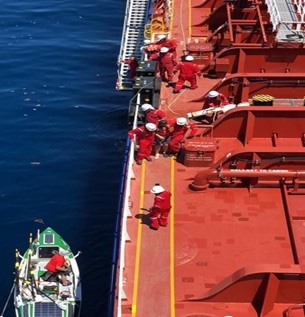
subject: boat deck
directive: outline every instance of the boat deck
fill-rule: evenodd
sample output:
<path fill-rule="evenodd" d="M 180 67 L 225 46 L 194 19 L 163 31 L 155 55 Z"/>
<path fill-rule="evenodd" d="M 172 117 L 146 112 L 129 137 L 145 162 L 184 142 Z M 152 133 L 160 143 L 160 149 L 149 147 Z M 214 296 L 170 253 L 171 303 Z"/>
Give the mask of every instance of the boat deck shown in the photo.
<path fill-rule="evenodd" d="M 159 159 L 133 166 L 134 177 L 131 182 L 130 209 L 131 214 L 127 221 L 127 229 L 129 240 L 126 245 L 124 275 L 125 279 L 124 290 L 126 297 L 122 302 L 123 316 L 176 317 L 249 317 L 264 316 L 268 317 L 283 316 L 283 311 L 289 306 L 304 300 L 304 286 L 297 282 L 304 278 L 305 268 L 305 211 L 303 194 L 293 195 L 286 186 L 274 186 L 267 183 L 254 187 L 242 186 L 238 183 L 229 185 L 216 184 L 203 191 L 192 191 L 189 187 L 198 171 L 206 169 L 198 167 L 187 167 L 173 157 L 165 158 L 161 155 Z M 199 99 L 219 81 L 200 77 L 198 81 L 199 88 L 193 91 L 185 89 L 179 94 L 172 94 L 172 89 L 162 84 L 160 106 L 166 113 L 168 118 L 184 116 L 189 112 L 200 110 L 203 103 L 192 101 Z M 168 227 L 154 231 L 149 228 L 148 210 L 152 205 L 154 197 L 149 191 L 156 182 L 172 192 L 172 208 Z M 196 27 L 192 28 L 191 1 L 175 0 L 171 34 L 179 43 L 178 52 L 181 54 L 193 32 L 197 32 Z M 239 139 L 233 137 L 222 140 L 215 162 L 231 149 L 243 148 Z M 261 147 L 270 145 L 270 139 L 256 137 L 248 143 L 248 147 Z M 292 138 L 280 141 L 287 147 L 299 144 L 299 140 Z M 303 310 L 295 310 L 293 317 L 304 316 Z M 286 293 L 287 285 L 294 290 L 300 290 Z"/>

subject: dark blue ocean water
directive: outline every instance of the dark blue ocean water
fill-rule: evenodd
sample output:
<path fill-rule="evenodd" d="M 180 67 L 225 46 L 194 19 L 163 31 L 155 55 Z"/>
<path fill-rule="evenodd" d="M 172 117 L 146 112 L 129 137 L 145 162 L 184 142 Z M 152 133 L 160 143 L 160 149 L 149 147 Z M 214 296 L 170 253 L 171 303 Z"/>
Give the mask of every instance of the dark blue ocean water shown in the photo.
<path fill-rule="evenodd" d="M 128 96 L 115 92 L 116 62 L 120 44 L 125 1 L 103 0 L 50 0 L 42 1 L 16 0 L 12 1 L 2 1 L 0 15 L 0 159 L 0 195 L 1 217 L 0 229 L 1 287 L 0 302 L 2 310 L 13 281 L 14 262 L 14 251 L 17 247 L 22 254 L 28 246 L 28 233 L 44 227 L 33 221 L 38 218 L 61 234 L 68 242 L 74 251 L 81 250 L 82 254 L 79 261 L 83 286 L 83 317 L 105 316 L 108 298 L 115 217 L 118 201 L 122 162 L 125 143 Z M 9 317 L 14 316 L 12 301 L 4 316 Z"/>

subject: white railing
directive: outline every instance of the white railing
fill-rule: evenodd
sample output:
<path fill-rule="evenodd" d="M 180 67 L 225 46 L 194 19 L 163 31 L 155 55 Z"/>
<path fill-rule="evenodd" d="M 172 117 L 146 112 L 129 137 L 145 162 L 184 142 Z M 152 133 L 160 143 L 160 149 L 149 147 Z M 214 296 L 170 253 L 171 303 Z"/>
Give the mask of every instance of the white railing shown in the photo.
<path fill-rule="evenodd" d="M 143 44 L 144 38 L 144 28 L 147 21 L 148 12 L 149 4 L 151 0 L 144 0 L 140 1 L 136 0 L 127 0 L 121 42 L 120 51 L 117 62 L 118 66 L 116 90 L 128 90 L 132 89 L 132 83 L 128 76 L 128 72 L 129 66 L 126 64 L 122 64 L 120 60 L 125 60 L 130 58 L 131 56 L 135 56 L 139 60 L 141 57 L 142 53 L 140 49 Z"/>
<path fill-rule="evenodd" d="M 119 274 L 118 283 L 119 291 L 118 289 L 117 308 L 117 317 L 122 317 L 122 301 L 125 296 L 124 287 L 125 281 L 124 277 L 125 257 L 125 251 L 126 243 L 128 235 L 127 226 L 127 220 L 130 213 L 130 203 L 131 181 L 134 177 L 133 169 L 134 159 L 135 142 L 132 142 L 130 148 L 128 163 L 126 181 L 124 193 L 123 211 L 122 218 L 121 240 L 119 258 Z M 137 128 L 137 121 L 140 102 L 140 93 L 138 93 L 137 96 L 136 108 L 134 117 L 133 128 Z"/>

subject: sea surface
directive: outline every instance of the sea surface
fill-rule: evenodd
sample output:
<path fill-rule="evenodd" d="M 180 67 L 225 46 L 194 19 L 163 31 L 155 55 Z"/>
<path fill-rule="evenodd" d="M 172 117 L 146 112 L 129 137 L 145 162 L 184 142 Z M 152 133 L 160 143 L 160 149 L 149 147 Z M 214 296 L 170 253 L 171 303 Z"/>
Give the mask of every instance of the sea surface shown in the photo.
<path fill-rule="evenodd" d="M 1 270 L 0 315 L 8 297 L 14 278 L 15 248 L 22 253 L 27 249 L 29 233 L 50 226 L 63 236 L 75 252 L 82 251 L 79 261 L 83 287 L 82 317 L 106 316 L 110 279 L 115 220 L 117 210 L 127 126 L 128 95 L 115 91 L 116 73 L 125 6 L 124 0 L 30 0 L 2 1 L 0 15 L 0 196 L 1 219 L 0 228 Z M 13 304 L 11 300 L 3 317 L 14 317 Z"/>

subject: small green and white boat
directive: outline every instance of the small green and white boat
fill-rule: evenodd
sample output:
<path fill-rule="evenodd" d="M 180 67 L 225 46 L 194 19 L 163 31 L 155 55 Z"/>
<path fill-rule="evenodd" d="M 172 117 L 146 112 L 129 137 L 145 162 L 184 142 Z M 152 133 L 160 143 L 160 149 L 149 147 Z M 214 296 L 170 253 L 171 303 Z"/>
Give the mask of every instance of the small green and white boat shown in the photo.
<path fill-rule="evenodd" d="M 62 237 L 51 228 L 48 228 L 41 232 L 38 230 L 36 239 L 32 242 L 32 235 L 30 235 L 29 248 L 22 257 L 16 249 L 16 273 L 15 284 L 14 301 L 16 316 L 21 317 L 77 317 L 80 315 L 81 297 L 81 287 L 79 270 L 76 259 L 80 252 L 74 255 L 69 246 Z M 44 278 L 47 271 L 45 268 L 50 259 L 56 252 L 63 255 L 69 265 L 69 269 L 66 275 L 69 285 L 64 286 L 61 282 L 60 277 L 49 281 Z"/>

